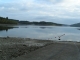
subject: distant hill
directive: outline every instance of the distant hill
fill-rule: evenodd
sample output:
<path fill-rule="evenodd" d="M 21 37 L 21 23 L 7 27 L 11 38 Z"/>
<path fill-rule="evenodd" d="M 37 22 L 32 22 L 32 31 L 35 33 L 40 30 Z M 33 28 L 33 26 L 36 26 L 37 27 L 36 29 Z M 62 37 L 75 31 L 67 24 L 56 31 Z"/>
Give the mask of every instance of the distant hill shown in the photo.
<path fill-rule="evenodd" d="M 76 24 L 69 25 L 75 27 L 80 27 L 80 23 L 76 23 Z"/>
<path fill-rule="evenodd" d="M 41 21 L 39 22 L 34 21 L 36 22 L 23 21 L 19 21 L 19 24 L 23 24 L 30 25 L 49 25 L 58 26 L 62 26 L 62 24 L 50 22 Z"/>
<path fill-rule="evenodd" d="M 34 22 L 26 21 L 21 21 L 13 19 L 9 19 L 8 17 L 0 17 L 0 24 L 14 24 L 27 25 L 43 25 L 47 26 L 45 25 L 57 26 L 64 26 L 64 24 L 61 24 L 52 22 L 40 21 L 41 22 L 33 21 Z"/>

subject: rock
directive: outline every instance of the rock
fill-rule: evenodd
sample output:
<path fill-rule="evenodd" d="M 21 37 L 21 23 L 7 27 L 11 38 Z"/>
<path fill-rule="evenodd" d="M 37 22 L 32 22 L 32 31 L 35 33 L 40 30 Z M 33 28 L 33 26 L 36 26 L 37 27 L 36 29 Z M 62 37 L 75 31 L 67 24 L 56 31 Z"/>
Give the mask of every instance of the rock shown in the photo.
<path fill-rule="evenodd" d="M 1 50 L 0 50 L 1 53 L 3 51 Z"/>

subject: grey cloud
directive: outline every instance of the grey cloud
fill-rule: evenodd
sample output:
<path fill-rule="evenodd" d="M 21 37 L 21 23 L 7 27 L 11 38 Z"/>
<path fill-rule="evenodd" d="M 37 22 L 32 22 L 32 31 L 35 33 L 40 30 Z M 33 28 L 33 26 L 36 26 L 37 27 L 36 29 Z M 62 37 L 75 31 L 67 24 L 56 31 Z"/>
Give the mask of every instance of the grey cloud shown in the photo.
<path fill-rule="evenodd" d="M 10 3 L 6 3 L 0 4 L 0 7 L 4 7 L 5 8 L 1 11 L 0 9 L 0 12 L 1 16 L 5 17 L 8 16 L 10 18 L 22 20 L 37 21 L 44 21 L 42 20 L 47 21 L 48 21 L 60 23 L 65 23 L 68 24 L 66 23 L 70 24 L 71 22 L 71 24 L 79 22 L 80 17 L 79 19 L 78 17 L 80 16 L 79 12 L 75 10 L 76 11 L 70 12 L 69 13 L 69 9 L 67 12 L 64 8 L 65 7 L 61 7 L 54 5 L 61 2 L 64 0 L 36 0 L 31 4 L 28 5 L 28 0 L 24 0 L 27 1 L 25 3 L 21 2 L 17 3 L 12 2 Z M 46 3 L 51 3 L 49 4 L 44 4 Z M 23 0 L 19 0 L 21 1 Z M 74 17 L 76 18 L 73 18 Z"/>
<path fill-rule="evenodd" d="M 55 3 L 59 3 L 63 1 L 64 0 L 46 0 L 49 2 Z"/>
<path fill-rule="evenodd" d="M 62 2 L 64 0 L 38 0 L 38 2 L 45 3 L 53 3 L 54 4 Z"/>
<path fill-rule="evenodd" d="M 8 11 L 7 12 L 9 11 L 10 13 L 10 9 L 14 12 L 12 9 L 13 8 L 16 10 L 21 11 L 25 12 L 23 11 L 28 11 L 29 10 L 28 6 L 22 6 L 21 4 L 17 3 L 2 3 L 4 4 L 0 4 L 0 7 L 4 7 L 4 12 Z M 16 12 L 18 11 L 14 11 Z"/>

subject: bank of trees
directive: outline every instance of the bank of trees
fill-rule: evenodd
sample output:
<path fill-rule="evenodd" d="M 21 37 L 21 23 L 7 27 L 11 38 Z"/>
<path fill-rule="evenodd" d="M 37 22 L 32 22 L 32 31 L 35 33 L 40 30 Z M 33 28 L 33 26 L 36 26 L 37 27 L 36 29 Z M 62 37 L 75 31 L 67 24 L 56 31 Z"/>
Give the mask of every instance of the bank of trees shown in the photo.
<path fill-rule="evenodd" d="M 55 23 L 51 22 L 39 21 L 41 22 L 33 21 L 34 22 L 26 21 L 21 21 L 13 19 L 9 19 L 8 17 L 4 18 L 5 17 L 0 17 L 0 24 L 19 24 L 32 25 L 50 25 L 61 26 L 62 24 Z"/>
<path fill-rule="evenodd" d="M 9 17 L 3 18 L 5 17 L 0 17 L 0 24 L 18 24 L 18 20 L 10 19 L 7 18 Z"/>
<path fill-rule="evenodd" d="M 55 23 L 49 22 L 41 21 L 39 22 L 32 22 L 32 24 L 39 25 L 53 25 Z"/>
<path fill-rule="evenodd" d="M 55 23 L 51 22 L 47 22 L 43 21 L 38 22 L 34 21 L 35 22 L 23 21 L 19 21 L 20 24 L 32 25 L 53 25 L 57 26 L 55 25 L 61 26 L 62 24 Z"/>

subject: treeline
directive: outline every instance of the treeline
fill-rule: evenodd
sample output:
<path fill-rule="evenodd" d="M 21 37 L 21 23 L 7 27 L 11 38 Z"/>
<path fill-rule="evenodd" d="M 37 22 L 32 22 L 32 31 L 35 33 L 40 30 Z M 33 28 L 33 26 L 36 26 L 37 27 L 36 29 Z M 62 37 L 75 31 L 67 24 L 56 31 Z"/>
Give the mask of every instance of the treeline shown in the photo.
<path fill-rule="evenodd" d="M 35 20 L 35 22 L 23 21 L 19 21 L 20 24 L 24 24 L 31 25 L 56 25 L 61 26 L 62 24 L 55 23 L 51 22 L 47 22 L 43 21 L 37 22 Z"/>
<path fill-rule="evenodd" d="M 0 24 L 18 24 L 18 20 L 10 19 L 7 18 L 9 17 L 3 18 L 5 17 L 0 17 Z"/>
<path fill-rule="evenodd" d="M 35 22 L 25 21 L 21 21 L 13 19 L 9 19 L 8 17 L 4 18 L 5 17 L 0 17 L 0 24 L 19 24 L 32 25 L 53 25 L 58 26 L 62 26 L 62 24 L 55 23 L 51 22 L 47 22 L 43 21 L 38 22 L 34 21 Z"/>

